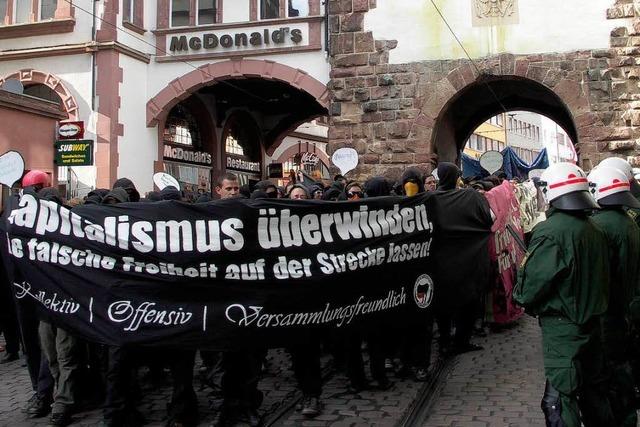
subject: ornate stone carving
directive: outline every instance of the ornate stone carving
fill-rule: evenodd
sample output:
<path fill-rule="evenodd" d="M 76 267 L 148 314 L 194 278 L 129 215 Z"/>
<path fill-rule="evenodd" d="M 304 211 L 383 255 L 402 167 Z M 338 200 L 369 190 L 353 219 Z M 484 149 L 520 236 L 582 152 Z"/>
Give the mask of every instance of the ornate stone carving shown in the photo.
<path fill-rule="evenodd" d="M 473 16 L 473 26 L 496 25 L 517 24 L 519 20 L 518 8 L 518 4 L 517 0 L 472 0 Z"/>

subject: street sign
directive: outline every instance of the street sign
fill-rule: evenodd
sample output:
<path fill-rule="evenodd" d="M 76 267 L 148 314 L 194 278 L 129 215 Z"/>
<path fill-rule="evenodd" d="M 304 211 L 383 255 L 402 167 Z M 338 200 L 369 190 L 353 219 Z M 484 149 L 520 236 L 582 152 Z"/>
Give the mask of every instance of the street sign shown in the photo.
<path fill-rule="evenodd" d="M 488 151 L 481 155 L 479 160 L 481 166 L 491 174 L 492 174 L 499 170 L 503 167 L 503 160 L 504 160 L 503 156 L 500 152 L 496 151 Z"/>
<path fill-rule="evenodd" d="M 272 163 L 267 165 L 268 173 L 269 178 L 282 178 L 283 176 L 283 167 L 282 163 Z"/>
<path fill-rule="evenodd" d="M 84 138 L 84 121 L 72 121 L 70 122 L 63 122 L 59 123 L 58 132 L 58 139 L 63 140 L 78 140 Z"/>
<path fill-rule="evenodd" d="M 55 142 L 55 148 L 54 163 L 58 166 L 89 166 L 93 165 L 93 140 L 79 140 L 67 141 L 63 140 Z"/>
<path fill-rule="evenodd" d="M 10 187 L 22 177 L 24 173 L 24 167 L 25 165 L 23 157 L 17 151 L 8 151 L 0 157 L 0 183 Z"/>

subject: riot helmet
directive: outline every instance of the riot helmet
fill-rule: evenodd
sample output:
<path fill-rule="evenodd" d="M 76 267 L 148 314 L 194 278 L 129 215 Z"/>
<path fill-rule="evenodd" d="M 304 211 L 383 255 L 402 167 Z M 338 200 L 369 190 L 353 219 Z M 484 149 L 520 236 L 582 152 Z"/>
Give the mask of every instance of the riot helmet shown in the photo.
<path fill-rule="evenodd" d="M 640 202 L 630 193 L 630 184 L 627 175 L 619 169 L 608 167 L 599 166 L 588 175 L 592 195 L 600 206 L 624 206 L 634 208 L 640 208 Z"/>
<path fill-rule="evenodd" d="M 589 192 L 589 185 L 587 177 L 583 170 L 576 165 L 566 162 L 562 162 L 551 165 L 543 172 L 540 179 L 539 185 L 547 202 L 552 206 L 561 210 L 580 210 L 595 209 L 599 208 Z"/>

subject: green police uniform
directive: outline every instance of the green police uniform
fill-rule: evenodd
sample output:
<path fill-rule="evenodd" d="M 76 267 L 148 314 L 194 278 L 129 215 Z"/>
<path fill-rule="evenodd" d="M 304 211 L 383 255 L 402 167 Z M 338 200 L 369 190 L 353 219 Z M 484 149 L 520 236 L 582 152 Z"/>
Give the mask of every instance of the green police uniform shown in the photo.
<path fill-rule="evenodd" d="M 603 233 L 585 213 L 563 211 L 552 208 L 547 213 L 547 220 L 534 227 L 528 255 L 523 262 L 514 294 L 514 300 L 525 308 L 529 314 L 538 316 L 542 330 L 545 373 L 553 392 L 559 394 L 558 399 L 548 406 L 548 410 L 558 411 L 562 420 L 556 420 L 558 426 L 579 427 L 581 418 L 585 426 L 605 427 L 614 425 L 613 416 L 607 395 L 603 372 L 603 360 L 601 338 L 600 316 L 606 312 L 609 293 L 609 261 L 606 238 Z"/>
<path fill-rule="evenodd" d="M 594 213 L 593 220 L 604 232 L 608 241 L 611 271 L 609 306 L 602 318 L 602 328 L 604 352 L 608 374 L 610 375 L 610 402 L 618 424 L 622 426 L 637 426 L 637 418 L 634 403 L 635 395 L 633 377 L 629 360 L 630 328 L 630 305 L 635 293 L 638 280 L 640 253 L 640 229 L 621 207 L 613 207 Z"/>

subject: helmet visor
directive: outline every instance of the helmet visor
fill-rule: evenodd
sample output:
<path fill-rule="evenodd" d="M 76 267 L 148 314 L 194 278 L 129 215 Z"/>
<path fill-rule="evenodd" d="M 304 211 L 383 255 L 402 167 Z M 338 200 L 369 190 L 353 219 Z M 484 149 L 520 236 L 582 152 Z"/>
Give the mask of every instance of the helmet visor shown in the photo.
<path fill-rule="evenodd" d="M 549 203 L 556 208 L 562 210 L 576 210 L 599 209 L 598 205 L 588 191 L 578 191 L 562 195 Z"/>
<path fill-rule="evenodd" d="M 640 201 L 634 197 L 630 191 L 624 191 L 601 198 L 598 202 L 601 206 L 623 206 L 631 208 L 635 208 L 640 209 Z"/>

